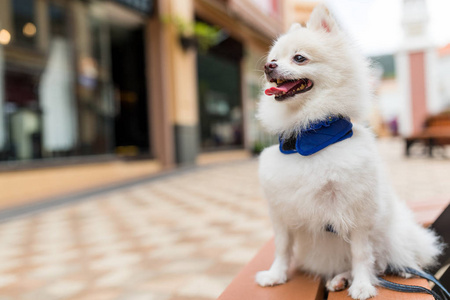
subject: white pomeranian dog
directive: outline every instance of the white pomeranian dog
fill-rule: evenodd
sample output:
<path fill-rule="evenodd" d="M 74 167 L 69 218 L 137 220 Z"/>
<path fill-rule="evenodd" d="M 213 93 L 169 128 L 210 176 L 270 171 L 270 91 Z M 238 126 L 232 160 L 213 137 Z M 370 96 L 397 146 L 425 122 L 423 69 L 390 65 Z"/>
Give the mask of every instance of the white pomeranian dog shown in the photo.
<path fill-rule="evenodd" d="M 354 48 L 323 5 L 319 5 L 313 12 L 306 28 L 294 23 L 287 33 L 278 38 L 270 51 L 265 68 L 267 82 L 265 93 L 260 100 L 258 117 L 265 128 L 272 133 L 280 136 L 280 144 L 265 149 L 260 156 L 259 174 L 264 194 L 267 199 L 274 230 L 276 251 L 274 261 L 269 270 L 258 272 L 255 281 L 263 287 L 286 283 L 289 268 L 294 266 L 308 273 L 327 279 L 326 287 L 331 291 L 342 290 L 349 284 L 349 295 L 355 299 L 366 299 L 376 295 L 377 276 L 381 274 L 389 267 L 400 272 L 408 267 L 422 269 L 432 265 L 442 249 L 435 234 L 416 223 L 411 212 L 393 193 L 386 178 L 382 173 L 374 136 L 370 130 L 363 125 L 351 122 L 362 121 L 371 98 L 369 69 L 366 61 Z"/>

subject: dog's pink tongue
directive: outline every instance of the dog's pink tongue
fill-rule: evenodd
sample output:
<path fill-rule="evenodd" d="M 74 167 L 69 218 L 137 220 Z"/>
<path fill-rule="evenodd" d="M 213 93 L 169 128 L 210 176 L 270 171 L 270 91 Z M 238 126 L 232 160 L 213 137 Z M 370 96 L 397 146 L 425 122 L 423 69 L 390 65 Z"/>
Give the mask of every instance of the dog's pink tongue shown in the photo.
<path fill-rule="evenodd" d="M 297 84 L 298 84 L 298 81 L 291 81 L 289 82 L 283 83 L 283 84 L 277 87 L 272 87 L 268 89 L 265 90 L 265 94 L 269 96 L 276 95 L 280 95 L 287 92 Z"/>

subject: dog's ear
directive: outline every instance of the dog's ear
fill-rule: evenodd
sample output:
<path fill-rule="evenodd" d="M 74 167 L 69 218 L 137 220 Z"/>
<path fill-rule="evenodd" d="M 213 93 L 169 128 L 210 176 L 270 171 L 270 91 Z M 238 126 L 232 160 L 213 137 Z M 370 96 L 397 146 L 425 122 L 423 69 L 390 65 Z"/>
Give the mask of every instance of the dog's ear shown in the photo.
<path fill-rule="evenodd" d="M 293 23 L 290 27 L 288 31 L 289 32 L 295 31 L 296 30 L 302 27 L 302 25 L 298 23 Z"/>
<path fill-rule="evenodd" d="M 324 4 L 318 4 L 314 9 L 307 24 L 307 28 L 309 28 L 315 30 L 320 30 L 328 32 L 333 32 L 337 30 L 338 30 L 337 24 L 336 23 L 334 19 L 330 14 L 328 10 Z"/>

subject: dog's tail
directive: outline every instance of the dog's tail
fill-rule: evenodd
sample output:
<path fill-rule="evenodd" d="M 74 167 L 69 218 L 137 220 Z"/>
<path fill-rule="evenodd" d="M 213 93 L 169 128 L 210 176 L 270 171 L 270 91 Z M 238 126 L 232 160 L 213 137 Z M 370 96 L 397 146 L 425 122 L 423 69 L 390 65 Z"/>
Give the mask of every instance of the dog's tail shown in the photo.
<path fill-rule="evenodd" d="M 404 203 L 400 202 L 398 209 L 402 210 L 402 213 L 395 216 L 402 219 L 395 222 L 395 227 L 390 229 L 394 231 L 391 237 L 391 242 L 393 247 L 391 247 L 390 260 L 388 264 L 395 269 L 399 270 L 403 270 L 406 268 L 425 269 L 433 267 L 437 262 L 437 257 L 442 253 L 444 246 L 439 237 L 435 232 L 420 225 L 415 221 L 412 212 L 408 209 Z"/>

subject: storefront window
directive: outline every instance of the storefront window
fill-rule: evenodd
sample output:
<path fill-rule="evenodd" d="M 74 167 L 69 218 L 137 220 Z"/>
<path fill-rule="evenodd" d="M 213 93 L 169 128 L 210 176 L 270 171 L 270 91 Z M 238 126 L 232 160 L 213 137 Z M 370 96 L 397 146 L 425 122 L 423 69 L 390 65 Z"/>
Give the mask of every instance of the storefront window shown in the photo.
<path fill-rule="evenodd" d="M 0 161 L 6 159 L 6 131 L 5 120 L 4 115 L 5 117 L 4 103 L 5 105 L 4 96 L 5 87 L 4 82 L 4 70 L 5 66 L 4 53 L 4 47 L 0 42 Z"/>
<path fill-rule="evenodd" d="M 112 1 L 52 0 L 1 0 L 0 7 L 0 162 L 89 155 L 108 154 L 114 153 L 119 145 L 116 127 L 130 120 L 126 118 L 121 121 L 121 104 L 125 94 L 116 83 L 113 74 L 115 69 L 124 72 L 123 77 L 139 84 L 135 87 L 127 87 L 128 92 L 140 91 L 135 98 L 136 106 L 141 111 L 146 112 L 145 81 L 140 81 L 132 76 L 143 77 L 143 17 Z M 113 63 L 112 56 L 116 50 L 114 33 L 121 27 L 126 28 L 126 34 L 137 33 L 133 41 L 138 41 L 137 46 L 128 49 L 127 56 Z M 126 141 L 137 147 L 148 147 L 147 115 L 137 117 L 144 126 L 140 130 L 140 136 L 144 141 L 138 142 L 138 138 Z M 122 70 L 118 64 L 126 64 L 135 66 L 128 70 Z M 118 44 L 130 41 L 121 40 Z M 123 135 L 132 135 L 128 131 Z"/>
<path fill-rule="evenodd" d="M 84 33 L 77 36 L 77 44 L 79 45 L 77 54 L 78 60 L 78 67 L 77 89 L 79 96 L 79 115 L 80 133 L 79 138 L 81 154 L 92 154 L 113 153 L 113 138 L 114 98 L 113 91 L 111 85 L 110 71 L 111 65 L 109 49 L 110 40 L 109 33 L 109 26 L 107 22 L 105 13 L 101 8 L 100 3 L 94 3 L 89 6 L 83 7 L 83 11 L 79 11 L 77 16 L 80 26 L 79 30 Z"/>
<path fill-rule="evenodd" d="M 199 53 L 197 61 L 198 65 L 199 99 L 201 139 L 201 145 L 203 150 L 207 150 L 228 147 L 242 147 L 243 141 L 241 91 L 241 76 L 240 61 L 242 57 L 242 44 L 231 38 L 227 38 L 217 45 L 209 49 L 207 53 Z"/>

